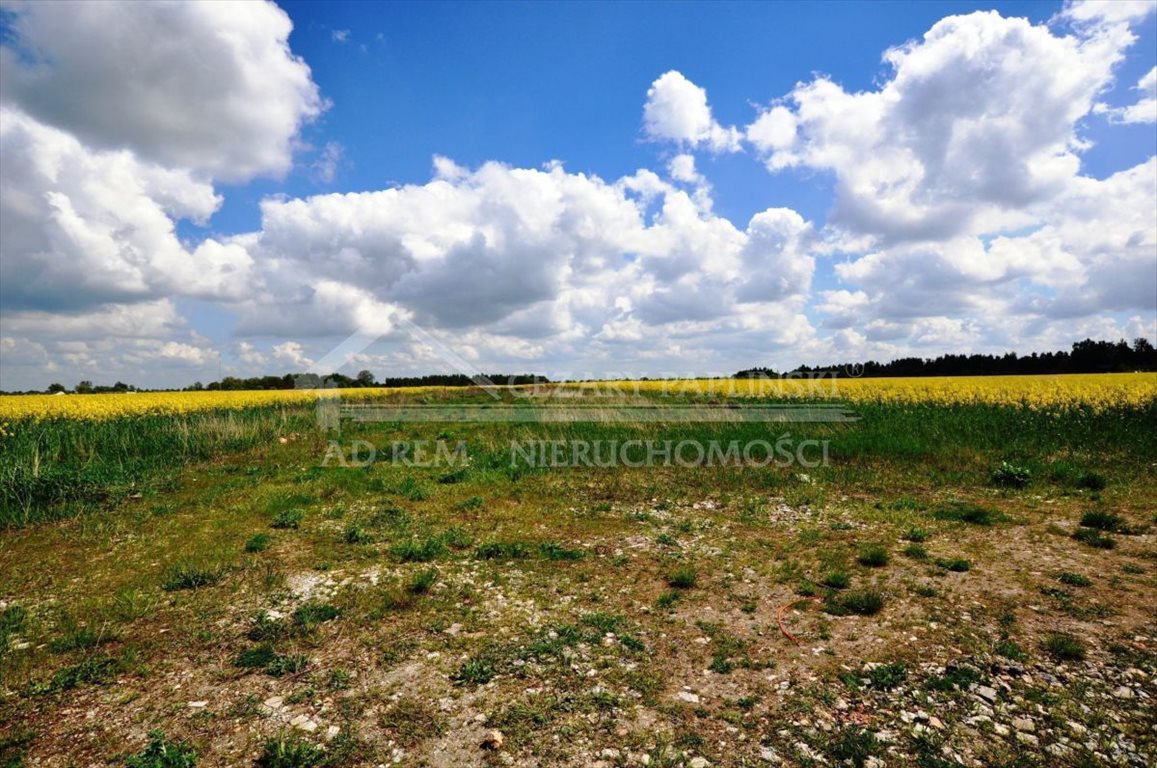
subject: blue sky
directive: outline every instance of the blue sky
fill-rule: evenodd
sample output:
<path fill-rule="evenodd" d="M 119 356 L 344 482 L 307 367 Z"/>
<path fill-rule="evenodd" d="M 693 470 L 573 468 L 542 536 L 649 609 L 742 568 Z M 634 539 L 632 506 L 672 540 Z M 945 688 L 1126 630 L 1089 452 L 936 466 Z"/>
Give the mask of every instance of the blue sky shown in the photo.
<path fill-rule="evenodd" d="M 10 210 L 0 315 L 6 354 L 2 387 L 35 386 L 85 370 L 151 384 L 286 370 L 314 362 L 346 332 L 381 327 L 386 339 L 349 365 L 409 373 L 446 367 L 383 319 L 397 313 L 453 343 L 481 368 L 544 371 L 677 373 L 916 353 L 1048 349 L 1086 336 L 1153 335 L 1155 292 L 1151 195 L 1157 139 L 1141 85 L 1157 63 L 1157 14 L 1145 0 L 1124 11 L 1094 4 L 1026 3 L 282 3 L 231 14 L 196 4 L 168 14 L 123 3 L 104 15 L 67 13 L 64 5 L 8 3 L 4 12 L 6 150 L 57 158 L 66 140 L 139 180 L 97 201 L 82 177 L 74 190 L 40 166 L 5 173 L 5 186 L 50 204 Z M 777 143 L 752 128 L 775 105 L 794 137 Z M 1117 244 L 1085 242 L 1077 217 L 1102 216 Z M 436 175 L 463 197 L 458 214 L 428 200 Z M 563 201 L 547 222 L 530 208 L 558 191 Z M 218 32 L 232 23 L 251 50 L 243 56 Z M 602 239 L 567 228 L 578 219 L 610 234 Z M 1094 201 L 1110 198 L 1136 214 L 1094 210 Z M 161 172 L 183 176 L 158 193 L 150 179 Z M 213 60 L 215 81 L 187 74 Z M 58 201 L 68 199 L 79 223 L 63 220 Z M 434 171 L 436 155 L 454 161 L 456 172 Z M 885 52 L 910 43 L 903 60 L 884 61 Z M 680 134 L 693 122 L 716 136 Z M 178 29 L 188 46 L 163 46 Z M 632 205 L 633 224 L 610 211 Z M 447 312 L 438 296 L 468 308 Z M 497 161 L 508 175 L 482 171 Z M 146 66 L 125 68 L 134 52 Z"/>

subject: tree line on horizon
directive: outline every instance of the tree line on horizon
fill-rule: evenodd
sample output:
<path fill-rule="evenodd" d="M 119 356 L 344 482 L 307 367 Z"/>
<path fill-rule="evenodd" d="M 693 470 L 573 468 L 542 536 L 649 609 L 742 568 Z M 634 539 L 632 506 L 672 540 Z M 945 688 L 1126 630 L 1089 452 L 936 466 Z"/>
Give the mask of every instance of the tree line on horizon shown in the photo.
<path fill-rule="evenodd" d="M 933 358 L 905 357 L 885 363 L 874 361 L 824 366 L 802 365 L 787 373 L 848 372 L 865 377 L 963 376 L 1144 372 L 1157 371 L 1157 349 L 1147 338 L 1139 337 L 1131 343 L 1085 340 L 1074 343 L 1070 351 L 1037 353 L 1021 356 L 1012 351 L 1002 355 L 980 354 L 948 354 Z M 536 374 L 492 374 L 484 377 L 454 374 L 390 377 L 378 380 L 370 370 L 363 370 L 353 378 L 336 372 L 324 377 L 317 374 L 289 374 L 242 378 L 229 376 L 206 384 L 197 382 L 179 391 L 240 391 L 332 387 L 344 388 L 452 387 L 475 386 L 489 382 L 500 385 L 521 385 L 551 383 L 547 377 Z M 148 390 L 118 381 L 112 386 L 96 385 L 91 380 L 83 380 L 70 393 L 91 394 L 170 390 Z M 754 367 L 735 372 L 734 378 L 768 378 L 783 375 L 768 367 Z M 63 384 L 53 382 L 44 392 L 51 394 L 70 392 Z M 3 394 L 40 394 L 37 390 Z"/>
<path fill-rule="evenodd" d="M 1037 353 L 1021 356 L 1012 351 L 1002 355 L 982 354 L 947 354 L 934 358 L 904 357 L 885 363 L 873 361 L 824 366 L 800 366 L 792 372 L 811 373 L 834 371 L 866 377 L 977 376 L 1000 375 L 1045 375 L 1089 373 L 1157 372 L 1157 350 L 1147 338 L 1139 337 L 1130 345 L 1124 339 L 1116 342 L 1085 340 L 1073 343 L 1071 351 Z M 780 375 L 770 368 L 750 368 L 735 373 L 736 378 L 776 377 Z"/>

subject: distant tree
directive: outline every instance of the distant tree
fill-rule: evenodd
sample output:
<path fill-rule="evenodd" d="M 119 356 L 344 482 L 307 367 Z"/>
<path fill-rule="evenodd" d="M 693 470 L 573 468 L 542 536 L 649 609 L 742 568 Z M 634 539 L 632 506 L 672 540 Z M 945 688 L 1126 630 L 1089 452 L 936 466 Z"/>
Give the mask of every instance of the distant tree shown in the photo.
<path fill-rule="evenodd" d="M 375 383 L 375 376 L 370 370 L 362 370 L 357 374 L 356 379 L 359 384 L 364 387 L 372 387 Z"/>
<path fill-rule="evenodd" d="M 65 386 L 59 383 L 54 382 L 48 386 L 47 390 L 46 390 L 48 394 L 53 394 L 66 392 L 67 390 Z"/>
<path fill-rule="evenodd" d="M 95 389 L 92 381 L 88 380 L 82 380 L 76 385 L 75 390 L 77 394 L 91 394 Z"/>

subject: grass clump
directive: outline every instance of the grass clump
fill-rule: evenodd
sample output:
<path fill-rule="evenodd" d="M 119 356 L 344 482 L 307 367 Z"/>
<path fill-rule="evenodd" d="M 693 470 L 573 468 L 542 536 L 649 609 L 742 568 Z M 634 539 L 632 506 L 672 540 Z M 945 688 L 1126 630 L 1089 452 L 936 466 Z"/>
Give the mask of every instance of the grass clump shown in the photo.
<path fill-rule="evenodd" d="M 271 540 L 268 534 L 262 533 L 258 533 L 247 540 L 244 546 L 244 551 L 248 553 L 257 553 L 265 551 L 270 545 Z"/>
<path fill-rule="evenodd" d="M 1081 587 L 1087 587 L 1091 586 L 1093 582 L 1083 575 L 1067 571 L 1059 574 L 1058 579 L 1061 583 L 1072 586 Z"/>
<path fill-rule="evenodd" d="M 845 589 L 850 585 L 850 575 L 843 571 L 833 571 L 824 575 L 820 583 L 824 586 L 832 589 L 836 589 L 840 590 Z"/>
<path fill-rule="evenodd" d="M 498 673 L 496 666 L 492 659 L 485 656 L 477 656 L 466 661 L 456 672 L 453 679 L 460 684 L 471 684 L 480 685 L 490 682 Z"/>
<path fill-rule="evenodd" d="M 575 561 L 582 560 L 586 554 L 584 550 L 575 548 L 568 548 L 555 543 L 548 542 L 540 545 L 540 552 L 544 559 L 551 561 Z"/>
<path fill-rule="evenodd" d="M 149 742 L 145 749 L 138 753 L 127 757 L 124 762 L 125 768 L 194 768 L 198 759 L 195 751 L 187 745 L 167 740 L 163 731 L 159 730 L 149 732 Z"/>
<path fill-rule="evenodd" d="M 219 583 L 225 577 L 225 568 L 218 566 L 206 566 L 190 562 L 179 562 L 172 564 L 166 568 L 162 576 L 162 588 L 166 591 L 176 591 L 194 589 Z"/>
<path fill-rule="evenodd" d="M 1107 532 L 1118 532 L 1123 530 L 1126 521 L 1119 515 L 1098 510 L 1092 510 L 1083 514 L 1080 523 L 1081 527 Z"/>
<path fill-rule="evenodd" d="M 1077 637 L 1067 633 L 1049 633 L 1042 643 L 1043 650 L 1058 661 L 1080 661 L 1086 658 L 1087 652 L 1087 647 L 1084 641 Z"/>
<path fill-rule="evenodd" d="M 414 595 L 420 595 L 428 593 L 433 586 L 439 576 L 437 568 L 428 568 L 413 574 L 407 581 L 405 587 L 407 592 Z"/>
<path fill-rule="evenodd" d="M 835 734 L 828 745 L 826 751 L 829 757 L 838 764 L 849 764 L 857 768 L 864 768 L 870 758 L 874 756 L 879 750 L 879 743 L 874 734 L 864 729 L 853 726 L 849 726 L 842 729 Z"/>
<path fill-rule="evenodd" d="M 475 549 L 474 558 L 481 560 L 513 560 L 524 559 L 530 556 L 531 552 L 530 547 L 521 542 L 490 541 L 480 545 Z"/>
<path fill-rule="evenodd" d="M 936 566 L 942 569 L 953 572 L 968 572 L 971 568 L 971 564 L 969 560 L 961 558 L 937 558 L 935 562 Z"/>
<path fill-rule="evenodd" d="M 372 543 L 374 539 L 371 533 L 356 523 L 350 523 L 345 528 L 342 535 L 343 541 L 348 544 L 367 544 Z"/>
<path fill-rule="evenodd" d="M 874 615 L 884 608 L 885 598 L 881 593 L 875 590 L 857 590 L 853 591 L 840 593 L 829 598 L 824 604 L 824 610 L 828 613 L 834 615 Z"/>
<path fill-rule="evenodd" d="M 866 567 L 882 567 L 887 565 L 890 561 L 890 556 L 885 548 L 878 546 L 868 546 L 861 549 L 857 557 L 857 562 Z"/>
<path fill-rule="evenodd" d="M 905 665 L 898 663 L 893 664 L 880 664 L 870 669 L 867 674 L 870 687 L 882 690 L 890 690 L 896 687 L 907 678 L 907 669 Z"/>
<path fill-rule="evenodd" d="M 293 509 L 287 509 L 279 512 L 274 516 L 270 524 L 273 529 L 290 529 L 295 530 L 299 528 L 305 514 L 301 510 Z"/>
<path fill-rule="evenodd" d="M 401 562 L 428 562 L 436 559 L 446 554 L 447 548 L 441 537 L 430 537 L 423 540 L 411 539 L 400 541 L 392 547 L 391 554 Z"/>
<path fill-rule="evenodd" d="M 266 741 L 263 751 L 257 762 L 258 768 L 322 768 L 329 763 L 328 755 L 323 748 L 295 734 L 290 733 L 279 735 Z"/>
<path fill-rule="evenodd" d="M 438 736 L 446 733 L 446 722 L 437 709 L 425 702 L 414 697 L 404 696 L 391 705 L 380 717 L 380 723 L 384 730 L 388 731 L 391 737 L 404 747 L 413 746 L 428 736 Z"/>
<path fill-rule="evenodd" d="M 1094 472 L 1085 472 L 1078 477 L 1077 482 L 1077 486 L 1081 488 L 1093 491 L 1102 491 L 1107 485 L 1107 479 L 1101 474 Z"/>
<path fill-rule="evenodd" d="M 324 603 L 308 602 L 299 606 L 293 613 L 293 621 L 296 628 L 304 632 L 311 632 L 324 623 L 340 617 L 340 609 L 332 605 Z"/>
<path fill-rule="evenodd" d="M 676 568 L 668 573 L 666 577 L 667 585 L 674 589 L 685 590 L 696 587 L 698 583 L 698 575 L 696 570 L 690 565 L 684 565 Z"/>
<path fill-rule="evenodd" d="M 1031 471 L 1025 467 L 1012 464 L 1008 462 L 1002 462 L 990 473 L 990 481 L 994 486 L 1013 488 L 1025 488 L 1031 480 Z"/>
<path fill-rule="evenodd" d="M 929 556 L 927 550 L 919 544 L 913 543 L 907 546 L 902 550 L 902 554 L 910 558 L 917 560 L 926 560 Z"/>
<path fill-rule="evenodd" d="M 1107 550 L 1112 550 L 1115 546 L 1115 541 L 1110 537 L 1105 535 L 1098 530 L 1093 528 L 1079 528 L 1072 534 L 1072 538 L 1083 543 L 1095 548 Z"/>
<path fill-rule="evenodd" d="M 952 501 L 935 509 L 933 515 L 936 519 L 960 522 L 975 525 L 989 526 L 999 521 L 1000 516 L 991 509 L 970 502 L 960 501 Z"/>
<path fill-rule="evenodd" d="M 924 543 L 930 536 L 929 532 L 923 529 L 916 527 L 910 528 L 904 533 L 903 538 L 908 541 L 915 543 Z"/>
<path fill-rule="evenodd" d="M 32 693 L 57 693 L 67 691 L 85 684 L 96 684 L 106 682 L 111 679 L 122 670 L 122 664 L 115 658 L 108 656 L 97 656 L 88 658 L 76 664 L 65 668 L 55 673 L 48 682 L 34 685 L 32 689 Z"/>

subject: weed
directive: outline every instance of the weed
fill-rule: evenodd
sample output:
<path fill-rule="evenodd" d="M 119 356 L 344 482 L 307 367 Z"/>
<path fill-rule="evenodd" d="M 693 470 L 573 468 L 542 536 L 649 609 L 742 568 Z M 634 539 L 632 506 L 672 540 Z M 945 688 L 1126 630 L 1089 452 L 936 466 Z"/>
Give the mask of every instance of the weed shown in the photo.
<path fill-rule="evenodd" d="M 548 542 L 540 545 L 540 552 L 546 560 L 555 561 L 575 561 L 582 560 L 586 554 L 584 550 L 573 548 L 568 548 L 555 543 Z"/>
<path fill-rule="evenodd" d="M 914 527 L 909 529 L 904 533 L 903 538 L 911 542 L 918 543 L 924 542 L 929 538 L 930 534 L 922 528 Z"/>
<path fill-rule="evenodd" d="M 323 748 L 293 733 L 284 733 L 266 741 L 263 752 L 257 761 L 258 768 L 322 768 L 329 763 L 328 755 Z"/>
<path fill-rule="evenodd" d="M 1077 486 L 1081 488 L 1093 491 L 1102 491 L 1107 485 L 1107 479 L 1102 475 L 1095 472 L 1084 472 L 1077 480 Z"/>
<path fill-rule="evenodd" d="M 690 565 L 683 565 L 674 569 L 667 574 L 666 579 L 668 586 L 674 589 L 686 590 L 696 587 L 698 583 L 698 575 L 696 570 Z"/>
<path fill-rule="evenodd" d="M 990 480 L 992 484 L 1000 487 L 1023 488 L 1027 486 L 1031 479 L 1031 472 L 1028 468 L 1011 464 L 1007 462 L 1003 462 L 990 473 Z"/>
<path fill-rule="evenodd" d="M 955 690 L 968 690 L 972 684 L 979 683 L 982 678 L 980 672 L 970 666 L 956 665 L 949 665 L 943 674 L 937 675 L 928 679 L 925 685 L 928 690 L 944 692 L 951 692 Z"/>
<path fill-rule="evenodd" d="M 484 656 L 479 656 L 467 660 L 458 670 L 454 676 L 454 680 L 461 684 L 469 683 L 479 685 L 490 682 L 498 674 L 493 660 Z"/>
<path fill-rule="evenodd" d="M 890 690 L 902 683 L 907 676 L 907 669 L 905 665 L 898 663 L 892 664 L 882 664 L 872 667 L 867 674 L 870 687 L 882 690 Z"/>
<path fill-rule="evenodd" d="M 936 519 L 961 522 L 976 525 L 989 526 L 1000 520 L 1000 516 L 988 508 L 965 501 L 951 501 L 934 510 L 933 515 Z"/>
<path fill-rule="evenodd" d="M 1081 639 L 1067 633 L 1049 633 L 1042 643 L 1042 648 L 1051 656 L 1058 661 L 1080 661 L 1086 658 L 1087 652 L 1087 646 Z"/>
<path fill-rule="evenodd" d="M 355 545 L 372 543 L 374 539 L 372 534 L 356 523 L 350 523 L 345 528 L 341 537 L 345 543 Z"/>
<path fill-rule="evenodd" d="M 1061 583 L 1072 586 L 1081 587 L 1087 587 L 1091 586 L 1093 582 L 1088 578 L 1080 574 L 1065 571 L 1059 574 L 1058 579 Z"/>
<path fill-rule="evenodd" d="M 437 568 L 429 568 L 417 572 L 410 576 L 405 587 L 407 592 L 414 595 L 419 595 L 426 594 L 432 587 L 439 576 Z"/>
<path fill-rule="evenodd" d="M 864 768 L 868 760 L 875 755 L 879 748 L 878 740 L 870 731 L 854 726 L 849 726 L 842 729 L 833 735 L 826 749 L 828 756 L 838 763 L 849 763 L 855 768 Z"/>
<path fill-rule="evenodd" d="M 268 534 L 262 533 L 258 533 L 249 538 L 244 545 L 244 551 L 248 553 L 257 553 L 265 551 L 269 547 L 271 540 Z"/>
<path fill-rule="evenodd" d="M 823 576 L 820 583 L 824 586 L 833 589 L 846 589 L 850 584 L 851 578 L 845 571 L 832 571 Z"/>
<path fill-rule="evenodd" d="M 225 568 L 218 566 L 206 566 L 187 561 L 172 564 L 166 568 L 162 576 L 162 588 L 166 591 L 175 591 L 193 589 L 218 584 L 225 576 Z"/>
<path fill-rule="evenodd" d="M 885 566 L 891 561 L 887 550 L 879 546 L 868 546 L 861 549 L 857 557 L 857 562 L 866 567 L 881 567 Z"/>
<path fill-rule="evenodd" d="M 168 741 L 163 731 L 159 730 L 149 732 L 149 742 L 145 749 L 138 753 L 127 757 L 124 762 L 125 768 L 194 768 L 198 759 L 195 751 L 190 747 L 184 744 Z"/>
<path fill-rule="evenodd" d="M 1094 528 L 1079 528 L 1072 534 L 1072 538 L 1095 548 L 1109 550 L 1114 548 L 1116 543 L 1111 537 L 1104 535 Z"/>
<path fill-rule="evenodd" d="M 304 517 L 304 513 L 300 510 L 294 509 L 287 509 L 276 513 L 271 522 L 271 527 L 275 529 L 290 529 L 294 530 L 299 529 Z"/>
<path fill-rule="evenodd" d="M 656 602 L 656 606 L 660 609 L 670 609 L 679 600 L 681 595 L 678 591 L 671 590 L 660 595 Z"/>
<path fill-rule="evenodd" d="M 442 735 L 446 730 L 446 723 L 439 711 L 426 702 L 410 696 L 403 696 L 391 705 L 380 717 L 380 724 L 398 743 L 405 747 L 410 747 L 425 738 Z"/>
<path fill-rule="evenodd" d="M 939 592 L 936 588 L 929 585 L 918 585 L 913 589 L 914 593 L 921 597 L 930 598 L 939 596 Z"/>
<path fill-rule="evenodd" d="M 971 568 L 971 564 L 969 560 L 960 558 L 937 558 L 935 561 L 936 566 L 942 569 L 953 572 L 968 572 Z"/>
<path fill-rule="evenodd" d="M 513 542 L 491 541 L 482 544 L 477 547 L 474 554 L 476 559 L 485 560 L 511 560 L 524 559 L 530 556 L 530 547 L 520 542 Z"/>
<path fill-rule="evenodd" d="M 331 604 L 308 602 L 299 606 L 293 613 L 293 621 L 296 628 L 300 631 L 308 633 L 313 631 L 323 623 L 336 619 L 340 616 L 340 610 Z"/>
<path fill-rule="evenodd" d="M 1083 527 L 1108 532 L 1117 532 L 1122 530 L 1125 526 L 1125 520 L 1121 516 L 1099 510 L 1092 510 L 1083 514 L 1079 524 Z"/>
<path fill-rule="evenodd" d="M 824 602 L 824 610 L 833 615 L 847 615 L 851 614 L 864 615 L 873 615 L 881 611 L 885 603 L 884 597 L 880 592 L 873 590 L 857 590 L 834 595 Z"/>
<path fill-rule="evenodd" d="M 400 562 L 428 562 L 444 555 L 448 549 L 440 537 L 429 537 L 424 540 L 412 539 L 407 539 L 399 542 L 392 547 L 391 552 Z"/>
<path fill-rule="evenodd" d="M 929 556 L 927 550 L 921 545 L 913 543 L 906 546 L 902 553 L 904 556 L 917 560 L 926 560 Z"/>

